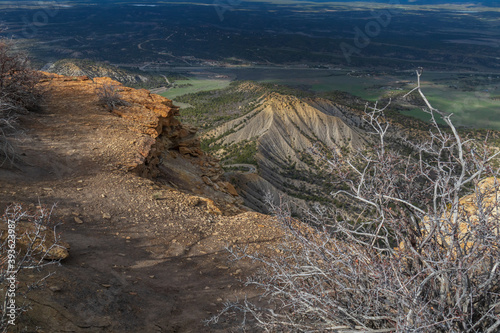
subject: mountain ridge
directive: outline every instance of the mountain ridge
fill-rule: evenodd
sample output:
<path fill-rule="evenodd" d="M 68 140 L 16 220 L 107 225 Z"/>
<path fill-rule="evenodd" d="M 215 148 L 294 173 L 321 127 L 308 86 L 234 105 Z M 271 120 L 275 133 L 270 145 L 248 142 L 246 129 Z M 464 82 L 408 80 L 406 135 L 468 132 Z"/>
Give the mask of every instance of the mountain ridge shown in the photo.
<path fill-rule="evenodd" d="M 163 86 L 168 86 L 170 83 L 162 76 L 158 74 L 155 75 L 138 69 L 134 70 L 128 70 L 103 62 L 98 62 L 86 59 L 62 59 L 43 67 L 46 72 L 67 76 L 79 77 L 88 76 L 90 79 L 102 77 L 106 77 L 119 82 L 122 84 L 138 88 L 157 88 Z"/>

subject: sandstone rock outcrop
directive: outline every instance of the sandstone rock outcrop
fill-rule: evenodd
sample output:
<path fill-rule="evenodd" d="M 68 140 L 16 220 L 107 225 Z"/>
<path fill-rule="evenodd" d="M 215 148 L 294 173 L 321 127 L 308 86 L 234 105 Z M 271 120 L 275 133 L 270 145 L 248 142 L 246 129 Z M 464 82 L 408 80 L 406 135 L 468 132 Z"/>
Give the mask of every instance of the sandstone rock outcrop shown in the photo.
<path fill-rule="evenodd" d="M 428 216 L 423 218 L 422 239 L 424 239 L 434 232 L 433 228 L 437 225 L 441 228 L 442 238 L 438 239 L 438 243 L 445 248 L 453 248 L 453 237 L 459 240 L 459 246 L 463 249 L 470 250 L 473 246 L 477 246 L 475 237 L 479 234 L 489 235 L 493 234 L 498 236 L 500 228 L 499 220 L 500 210 L 499 192 L 500 188 L 500 184 L 497 178 L 490 177 L 482 180 L 477 186 L 475 192 L 460 198 L 457 209 L 454 209 L 442 215 L 438 223 L 432 222 Z M 400 243 L 399 248 L 404 249 L 404 243 Z M 456 225 L 454 220 L 456 213 Z M 485 241 L 482 245 L 487 244 Z"/>
<path fill-rule="evenodd" d="M 179 114 L 179 108 L 173 104 L 171 100 L 144 89 L 136 89 L 124 86 L 120 83 L 109 78 L 95 78 L 91 80 L 87 77 L 68 77 L 49 73 L 45 73 L 45 77 L 42 83 L 49 89 L 60 89 L 62 85 L 66 89 L 77 89 L 87 91 L 89 98 L 94 98 L 96 107 L 99 106 L 98 90 L 105 86 L 112 87 L 124 102 L 110 111 L 103 107 L 101 112 L 111 112 L 126 121 L 130 133 L 122 133 L 123 137 L 131 139 L 125 145 L 117 147 L 119 164 L 117 167 L 131 171 L 148 178 L 155 178 L 186 192 L 209 197 L 219 204 L 226 207 L 220 207 L 223 212 L 237 213 L 235 207 L 242 202 L 233 187 L 224 179 L 223 170 L 216 159 L 202 152 L 197 134 L 197 128 L 181 124 L 175 117 Z"/>
<path fill-rule="evenodd" d="M 19 170 L 0 169 L 0 207 L 3 211 L 15 202 L 32 211 L 46 205 L 58 204 L 51 214 L 51 220 L 61 225 L 58 231 L 71 245 L 71 257 L 60 266 L 53 266 L 43 270 L 25 270 L 17 276 L 23 304 L 32 308 L 15 323 L 20 330 L 52 332 L 56 330 L 78 332 L 88 331 L 125 332 L 180 331 L 203 332 L 207 330 L 202 321 L 210 313 L 217 312 L 221 300 L 247 293 L 240 281 L 258 267 L 252 263 L 228 263 L 226 247 L 233 244 L 253 250 L 272 249 L 283 233 L 272 217 L 254 213 L 229 215 L 239 209 L 234 203 L 239 198 L 221 190 L 231 191 L 231 186 L 225 186 L 219 162 L 204 154 L 197 156 L 176 147 L 185 147 L 196 153 L 197 145 L 194 130 L 175 122 L 175 108 L 168 103 L 159 106 L 150 100 L 164 100 L 145 91 L 135 91 L 117 87 L 122 98 L 127 98 L 128 107 L 117 107 L 114 113 L 100 103 L 96 90 L 97 84 L 85 77 L 69 77 L 47 76 L 41 84 L 46 92 L 41 110 L 19 115 L 19 125 L 24 132 L 13 140 L 20 155 Z M 40 279 L 49 288 L 37 288 L 24 297 L 26 289 Z M 158 164 L 144 165 L 160 145 L 165 145 L 157 154 Z M 215 185 L 207 186 L 201 176 L 210 180 Z M 158 171 L 157 178 L 152 178 L 150 171 Z M 140 177 L 143 170 L 149 177 Z M 143 309 L 149 309 L 145 317 Z"/>
<path fill-rule="evenodd" d="M 25 255 L 29 248 L 33 256 L 38 259 L 56 260 L 61 260 L 67 258 L 69 255 L 70 244 L 55 238 L 54 231 L 43 226 L 37 225 L 31 222 L 20 222 L 16 224 L 16 233 L 17 237 L 16 242 L 16 248 L 21 250 L 21 255 Z M 1 222 L 0 227 L 0 243 L 3 243 L 6 239 L 8 235 L 8 231 L 7 224 Z"/>

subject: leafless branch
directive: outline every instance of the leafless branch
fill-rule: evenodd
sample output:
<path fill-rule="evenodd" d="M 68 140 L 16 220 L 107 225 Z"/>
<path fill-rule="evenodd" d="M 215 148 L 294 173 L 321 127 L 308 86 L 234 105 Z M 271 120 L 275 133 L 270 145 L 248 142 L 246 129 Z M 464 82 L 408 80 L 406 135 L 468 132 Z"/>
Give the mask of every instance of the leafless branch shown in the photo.
<path fill-rule="evenodd" d="M 0 39 L 0 167 L 6 164 L 13 165 L 16 157 L 14 148 L 9 140 L 9 136 L 13 135 L 17 130 L 17 117 L 19 113 L 35 110 L 38 108 L 41 97 L 41 92 L 37 86 L 40 78 L 40 74 L 30 68 L 28 59 L 26 55 L 19 52 L 14 51 L 14 46 L 11 41 L 4 39 Z"/>
<path fill-rule="evenodd" d="M 110 111 L 114 110 L 117 106 L 127 106 L 130 104 L 123 99 L 119 92 L 117 87 L 109 84 L 104 84 L 97 88 L 96 91 L 99 98 L 99 102 L 107 107 Z"/>
<path fill-rule="evenodd" d="M 41 207 L 35 214 L 30 214 L 20 205 L 16 204 L 7 208 L 6 212 L 0 219 L 0 286 L 2 301 L 0 304 L 0 332 L 6 332 L 9 327 L 13 328 L 8 322 L 9 318 L 7 308 L 7 302 L 10 298 L 8 285 L 10 284 L 9 277 L 16 276 L 16 284 L 23 270 L 38 270 L 45 266 L 57 264 L 61 255 L 59 250 L 63 249 L 66 250 L 61 243 L 59 233 L 55 231 L 58 226 L 51 221 L 51 216 L 53 207 L 48 209 Z M 23 287 L 21 284 L 16 285 L 16 294 L 21 295 L 40 285 L 48 277 L 53 274 L 51 272 L 41 279 L 31 281 Z M 28 310 L 28 304 L 24 304 L 20 302 L 21 297 L 17 297 L 16 306 L 14 310 L 16 319 Z M 16 239 L 15 250 L 15 256 L 14 263 L 9 262 L 13 254 L 10 250 L 8 234 L 13 231 Z"/>
<path fill-rule="evenodd" d="M 378 140 L 373 149 L 354 152 L 348 156 L 336 156 L 328 162 L 330 168 L 347 188 L 333 194 L 346 197 L 358 203 L 351 206 L 357 213 L 332 208 L 310 213 L 314 228 L 293 220 L 285 207 L 276 207 L 276 215 L 285 227 L 287 238 L 281 250 L 283 255 L 267 258 L 252 254 L 245 255 L 264 264 L 264 272 L 246 283 L 263 289 L 264 306 L 258 306 L 248 301 L 227 304 L 224 313 L 241 311 L 254 319 L 254 325 L 264 331 L 334 332 L 497 332 L 500 326 L 500 224 L 497 173 L 491 163 L 498 161 L 498 152 L 494 152 L 487 143 L 464 139 L 451 121 L 451 116 L 433 107 L 422 91 L 419 81 L 423 71 L 419 69 L 417 73 L 417 86 L 410 93 L 418 92 L 432 118 L 427 140 L 410 143 L 413 151 L 405 154 L 388 146 L 387 134 L 390 125 L 383 114 L 388 105 L 381 108 L 376 104 L 365 108 L 365 120 Z M 446 129 L 437 125 L 437 117 L 447 124 Z"/>

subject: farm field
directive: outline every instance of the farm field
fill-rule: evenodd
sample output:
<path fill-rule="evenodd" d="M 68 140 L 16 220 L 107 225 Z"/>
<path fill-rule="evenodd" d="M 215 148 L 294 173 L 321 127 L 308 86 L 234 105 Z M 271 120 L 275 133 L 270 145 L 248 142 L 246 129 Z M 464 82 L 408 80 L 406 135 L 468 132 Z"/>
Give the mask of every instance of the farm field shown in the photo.
<path fill-rule="evenodd" d="M 458 125 L 469 127 L 486 128 L 500 130 L 500 100 L 493 100 L 490 94 L 482 92 L 470 92 L 452 91 L 436 86 L 426 88 L 426 94 L 433 106 L 441 110 L 454 114 L 453 118 Z"/>
<path fill-rule="evenodd" d="M 194 93 L 202 91 L 206 91 L 220 89 L 224 88 L 228 86 L 230 82 L 229 80 L 198 79 L 189 79 L 185 80 L 179 80 L 175 81 L 177 87 L 174 87 L 161 94 L 161 95 L 170 99 L 175 99 L 176 97 L 190 93 Z"/>

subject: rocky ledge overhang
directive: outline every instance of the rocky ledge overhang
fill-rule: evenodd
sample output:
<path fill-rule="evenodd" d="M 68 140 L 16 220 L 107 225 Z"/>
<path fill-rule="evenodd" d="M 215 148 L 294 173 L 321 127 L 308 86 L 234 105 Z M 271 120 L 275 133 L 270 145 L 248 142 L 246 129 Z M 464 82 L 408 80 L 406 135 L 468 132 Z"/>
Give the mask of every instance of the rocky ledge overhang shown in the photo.
<path fill-rule="evenodd" d="M 224 172 L 217 159 L 202 152 L 197 134 L 198 128 L 183 124 L 175 117 L 179 115 L 179 107 L 175 106 L 171 100 L 144 89 L 136 89 L 124 86 L 119 82 L 106 77 L 90 79 L 86 76 L 76 77 L 70 77 L 49 73 L 43 73 L 44 77 L 40 84 L 49 94 L 63 90 L 75 91 L 87 98 L 84 104 L 102 108 L 102 112 L 121 117 L 124 121 L 123 131 L 130 131 L 134 139 L 129 142 L 127 147 L 120 147 L 121 154 L 118 168 L 133 172 L 143 177 L 154 178 L 181 190 L 212 199 L 220 209 L 221 213 L 235 214 L 241 211 L 241 205 L 242 201 L 234 187 L 224 179 Z M 104 87 L 108 87 L 118 94 L 122 102 L 110 109 L 99 99 L 99 92 Z"/>

